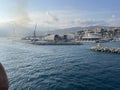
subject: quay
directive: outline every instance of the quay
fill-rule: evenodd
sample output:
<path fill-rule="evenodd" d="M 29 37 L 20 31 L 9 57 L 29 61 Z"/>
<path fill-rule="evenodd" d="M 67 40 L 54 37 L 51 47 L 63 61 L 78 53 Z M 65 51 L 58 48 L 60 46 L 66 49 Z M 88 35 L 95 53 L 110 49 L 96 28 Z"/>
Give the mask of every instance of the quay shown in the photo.
<path fill-rule="evenodd" d="M 32 44 L 39 45 L 82 45 L 82 43 L 80 42 L 32 42 Z"/>
<path fill-rule="evenodd" d="M 99 46 L 95 46 L 90 49 L 93 51 L 102 52 L 113 53 L 120 54 L 120 48 L 107 47 L 98 45 Z"/>

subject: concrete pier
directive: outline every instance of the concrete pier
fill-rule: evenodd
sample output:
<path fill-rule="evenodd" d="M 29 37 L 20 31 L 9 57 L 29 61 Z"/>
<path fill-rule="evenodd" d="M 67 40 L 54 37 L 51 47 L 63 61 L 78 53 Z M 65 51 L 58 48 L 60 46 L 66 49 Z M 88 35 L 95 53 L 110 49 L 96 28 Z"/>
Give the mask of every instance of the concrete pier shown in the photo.
<path fill-rule="evenodd" d="M 81 42 L 73 41 L 75 42 L 70 41 L 72 42 L 61 42 L 47 41 L 38 41 L 24 40 L 20 40 L 19 42 L 30 44 L 41 45 L 83 45 L 83 43 Z"/>
<path fill-rule="evenodd" d="M 82 45 L 82 43 L 80 42 L 32 42 L 32 44 L 41 45 Z"/>
<path fill-rule="evenodd" d="M 99 46 L 95 46 L 91 48 L 91 50 L 101 52 L 113 53 L 120 54 L 120 48 L 116 48 L 108 47 L 101 46 L 97 45 Z"/>

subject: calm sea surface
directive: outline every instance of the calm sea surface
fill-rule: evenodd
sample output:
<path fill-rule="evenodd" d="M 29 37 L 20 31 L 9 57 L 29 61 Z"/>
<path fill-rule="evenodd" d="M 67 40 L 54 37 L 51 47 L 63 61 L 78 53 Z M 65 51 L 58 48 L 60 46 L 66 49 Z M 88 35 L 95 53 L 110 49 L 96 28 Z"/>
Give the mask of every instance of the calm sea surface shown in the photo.
<path fill-rule="evenodd" d="M 90 47 L 95 45 L 97 44 L 87 44 L 76 46 L 43 46 L 27 44 L 22 43 L 9 40 L 2 38 L 0 40 L 0 61 L 4 66 L 6 70 L 9 80 L 10 87 L 9 90 L 120 90 L 120 55 L 118 54 L 103 53 L 99 52 L 94 52 L 89 50 Z M 108 43 L 104 43 L 105 46 L 109 46 L 120 47 L 120 42 L 112 42 Z"/>

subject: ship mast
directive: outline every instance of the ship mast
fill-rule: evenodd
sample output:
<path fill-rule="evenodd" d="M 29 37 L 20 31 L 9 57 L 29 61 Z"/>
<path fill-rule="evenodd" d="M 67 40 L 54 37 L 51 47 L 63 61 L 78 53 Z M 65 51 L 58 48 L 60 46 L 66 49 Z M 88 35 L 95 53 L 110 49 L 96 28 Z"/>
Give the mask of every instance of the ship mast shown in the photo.
<path fill-rule="evenodd" d="M 36 23 L 35 28 L 33 35 L 34 39 L 36 39 L 36 33 L 37 25 Z"/>

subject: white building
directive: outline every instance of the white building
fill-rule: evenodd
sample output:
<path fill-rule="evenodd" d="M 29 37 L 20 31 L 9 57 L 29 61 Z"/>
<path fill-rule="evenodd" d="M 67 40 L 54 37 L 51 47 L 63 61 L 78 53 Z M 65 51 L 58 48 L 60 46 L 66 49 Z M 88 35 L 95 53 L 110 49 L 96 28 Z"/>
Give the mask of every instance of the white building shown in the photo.
<path fill-rule="evenodd" d="M 44 37 L 44 40 L 49 41 L 65 41 L 74 40 L 75 39 L 75 35 L 73 34 L 64 34 L 66 35 L 62 34 L 58 35 L 59 34 L 50 34 L 52 35 L 48 35 Z"/>
<path fill-rule="evenodd" d="M 49 41 L 54 41 L 55 35 L 53 34 L 49 35 L 48 35 L 44 37 L 44 40 Z"/>
<path fill-rule="evenodd" d="M 83 41 L 96 41 L 101 39 L 102 38 L 101 35 L 92 33 L 85 33 L 83 37 L 82 38 Z"/>

